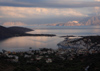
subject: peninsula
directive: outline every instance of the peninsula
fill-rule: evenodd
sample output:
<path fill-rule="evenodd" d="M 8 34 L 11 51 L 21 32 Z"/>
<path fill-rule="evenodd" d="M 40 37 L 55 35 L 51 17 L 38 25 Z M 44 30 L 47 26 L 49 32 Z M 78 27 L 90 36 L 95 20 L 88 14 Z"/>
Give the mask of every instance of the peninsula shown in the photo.
<path fill-rule="evenodd" d="M 0 39 L 9 38 L 9 37 L 13 37 L 17 36 L 15 37 L 22 36 L 57 36 L 53 34 L 28 34 L 25 32 L 33 31 L 34 31 L 34 30 L 22 27 L 11 27 L 7 28 L 3 26 L 0 26 Z"/>

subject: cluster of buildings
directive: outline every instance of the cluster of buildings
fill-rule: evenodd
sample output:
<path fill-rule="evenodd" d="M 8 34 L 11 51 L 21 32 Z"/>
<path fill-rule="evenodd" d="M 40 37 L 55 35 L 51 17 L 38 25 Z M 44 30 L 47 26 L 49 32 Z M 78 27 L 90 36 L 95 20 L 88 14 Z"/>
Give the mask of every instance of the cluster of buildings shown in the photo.
<path fill-rule="evenodd" d="M 76 39 L 68 39 L 63 41 L 58 44 L 59 47 L 64 48 L 64 47 L 67 48 L 82 48 L 87 49 L 87 46 L 89 48 L 90 47 L 95 44 L 93 43 L 92 43 L 90 39 L 87 40 L 88 39 L 78 40 L 79 38 Z M 85 40 L 86 41 L 88 42 L 86 44 Z"/>
<path fill-rule="evenodd" d="M 69 49 L 73 50 L 74 48 L 75 52 L 75 53 L 80 54 L 91 53 L 89 54 L 98 53 L 100 52 L 100 43 L 95 42 L 94 44 L 91 40 L 91 39 L 86 38 L 88 39 L 84 38 L 86 39 L 81 39 L 77 38 L 79 39 L 71 39 L 65 40 L 59 43 L 58 46 L 60 48 Z"/>
<path fill-rule="evenodd" d="M 67 55 L 69 55 L 71 59 L 75 58 L 73 56 L 85 55 L 90 54 L 100 53 L 100 43 L 97 42 L 93 43 L 91 39 L 87 38 L 83 38 L 85 39 L 81 38 L 83 39 L 78 38 L 74 39 L 67 39 L 59 43 L 58 46 L 60 48 L 64 48 L 66 51 Z"/>
<path fill-rule="evenodd" d="M 100 53 L 100 47 L 99 49 L 100 45 L 99 43 L 97 46 L 92 48 L 92 49 L 89 50 L 82 48 L 77 49 L 79 48 L 70 48 L 64 49 L 60 48 L 56 50 L 51 49 L 47 49 L 45 48 L 41 50 L 30 50 L 26 52 L 12 52 L 8 51 L 0 53 L 0 57 L 2 57 L 3 56 L 6 61 L 15 62 L 20 62 L 21 58 L 24 60 L 25 60 L 26 63 L 31 63 L 43 61 L 46 63 L 51 63 L 56 60 L 54 60 L 55 58 L 56 57 L 62 60 L 73 60 L 76 56 L 83 55 L 91 54 Z"/>
<path fill-rule="evenodd" d="M 29 63 L 38 62 L 42 60 L 46 62 L 47 63 L 52 63 L 53 59 L 53 57 L 56 51 L 51 49 L 45 49 L 45 48 L 41 50 L 31 50 L 23 52 L 12 52 L 8 51 L 2 52 L 0 54 L 0 58 L 2 58 L 7 61 L 14 62 L 20 62 L 21 58 L 24 60 L 25 60 L 26 63 Z"/>
<path fill-rule="evenodd" d="M 23 52 L 14 52 L 6 51 L 2 50 L 4 51 L 0 53 L 0 58 L 3 58 L 7 61 L 16 62 L 20 62 L 22 58 L 26 63 L 31 63 L 44 61 L 46 63 L 51 63 L 56 60 L 55 59 L 55 57 L 57 57 L 56 59 L 67 60 L 72 60 L 77 56 L 83 55 L 92 54 L 100 53 L 100 43 L 99 45 L 96 41 L 96 43 L 92 43 L 91 39 L 82 39 L 78 40 L 77 38 L 77 40 L 73 40 L 69 39 L 69 40 L 66 41 L 66 40 L 58 44 L 59 48 L 59 49 L 54 50 L 54 49 L 43 48 L 39 50 L 34 50 L 30 49 L 29 51 Z M 64 48 L 62 47 L 66 47 L 66 49 Z"/>

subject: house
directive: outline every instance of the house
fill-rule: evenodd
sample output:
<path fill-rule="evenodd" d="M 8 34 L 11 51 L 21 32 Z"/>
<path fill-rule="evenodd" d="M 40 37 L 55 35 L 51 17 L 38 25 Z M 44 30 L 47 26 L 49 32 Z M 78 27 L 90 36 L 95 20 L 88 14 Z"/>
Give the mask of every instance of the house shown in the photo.
<path fill-rule="evenodd" d="M 16 52 L 12 52 L 12 54 L 16 54 Z M 10 53 L 9 51 L 8 53 Z"/>
<path fill-rule="evenodd" d="M 49 57 L 47 54 L 45 57 Z"/>
<path fill-rule="evenodd" d="M 1 55 L 2 55 L 1 51 L 0 54 Z"/>
<path fill-rule="evenodd" d="M 34 52 L 30 51 L 29 51 L 26 53 L 34 55 Z"/>
<path fill-rule="evenodd" d="M 43 54 L 46 54 L 48 52 L 44 51 L 43 50 Z"/>
<path fill-rule="evenodd" d="M 31 59 L 26 61 L 26 63 L 33 63 L 34 59 L 32 57 Z"/>
<path fill-rule="evenodd" d="M 89 71 L 88 70 L 90 66 L 87 66 L 85 69 L 85 71 Z"/>
<path fill-rule="evenodd" d="M 47 58 L 49 59 L 46 59 L 46 63 L 52 63 L 52 59 L 51 58 Z"/>
<path fill-rule="evenodd" d="M 66 53 L 63 51 L 62 51 L 58 53 L 61 54 L 61 55 Z"/>
<path fill-rule="evenodd" d="M 70 60 L 73 60 L 73 57 L 70 56 L 66 59 Z"/>
<path fill-rule="evenodd" d="M 13 62 L 18 62 L 19 61 L 19 57 L 17 56 L 13 56 L 14 58 L 10 60 Z"/>
<path fill-rule="evenodd" d="M 7 55 L 7 57 L 11 58 L 15 56 L 12 55 Z"/>
<path fill-rule="evenodd" d="M 26 53 L 24 57 L 26 58 L 30 58 L 31 56 L 32 55 L 28 55 Z"/>
<path fill-rule="evenodd" d="M 67 58 L 60 56 L 61 59 L 64 60 Z"/>
<path fill-rule="evenodd" d="M 91 49 L 89 51 L 90 54 L 93 54 L 93 51 L 95 50 Z"/>
<path fill-rule="evenodd" d="M 14 56 L 15 59 L 19 59 L 19 57 L 18 56 Z"/>
<path fill-rule="evenodd" d="M 7 56 L 10 54 L 7 52 L 3 53 Z"/>
<path fill-rule="evenodd" d="M 43 57 L 44 56 L 36 56 L 36 60 L 41 60 Z"/>
<path fill-rule="evenodd" d="M 12 59 L 12 62 L 16 62 L 17 64 L 18 60 L 19 59 Z"/>

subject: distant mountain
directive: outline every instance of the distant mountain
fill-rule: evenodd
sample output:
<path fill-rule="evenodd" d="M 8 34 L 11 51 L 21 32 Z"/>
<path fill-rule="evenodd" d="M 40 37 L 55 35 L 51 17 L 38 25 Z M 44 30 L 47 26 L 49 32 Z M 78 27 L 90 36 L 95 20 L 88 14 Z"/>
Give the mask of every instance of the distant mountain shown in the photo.
<path fill-rule="evenodd" d="M 92 17 L 89 17 L 84 19 L 79 22 L 80 23 L 86 25 L 100 25 L 100 16 L 96 16 Z"/>
<path fill-rule="evenodd" d="M 94 25 L 100 25 L 100 16 L 95 16 L 93 17 L 89 17 L 82 19 L 84 20 L 78 21 L 71 21 L 64 23 L 60 23 L 48 24 L 44 24 L 47 26 L 81 26 Z"/>
<path fill-rule="evenodd" d="M 5 22 L 1 25 L 4 26 L 26 26 L 26 24 L 22 22 Z"/>
<path fill-rule="evenodd" d="M 77 21 L 70 21 L 66 23 L 60 23 L 50 24 L 45 25 L 47 26 L 82 26 L 84 24 L 81 24 Z"/>
<path fill-rule="evenodd" d="M 24 32 L 33 31 L 31 29 L 20 27 L 11 27 L 7 28 L 2 26 L 0 26 L 0 39 L 10 37 L 21 35 L 26 33 Z"/>

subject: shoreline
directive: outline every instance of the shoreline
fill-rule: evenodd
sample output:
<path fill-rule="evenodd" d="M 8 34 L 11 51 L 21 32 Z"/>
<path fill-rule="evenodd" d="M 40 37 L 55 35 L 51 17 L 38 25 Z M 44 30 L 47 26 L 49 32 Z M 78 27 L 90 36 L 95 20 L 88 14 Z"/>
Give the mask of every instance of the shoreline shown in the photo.
<path fill-rule="evenodd" d="M 65 36 L 63 37 L 65 38 L 64 41 L 61 42 L 57 44 L 59 48 L 75 48 L 80 47 L 78 46 L 82 44 L 83 45 L 84 43 L 84 47 L 82 48 L 85 48 L 87 44 L 90 45 L 89 48 L 97 45 L 100 44 L 99 41 L 100 43 L 100 36 L 96 35 L 98 36 L 94 35 L 96 36 L 77 36 L 79 37 L 74 36 L 67 36 L 69 37 Z M 70 39 L 70 37 L 74 38 L 72 39 Z M 77 38 L 80 37 L 82 38 Z M 75 37 L 76 37 L 76 38 L 75 39 Z M 95 45 L 92 45 L 93 44 Z M 81 45 L 81 47 L 82 47 L 82 46 Z"/>
<path fill-rule="evenodd" d="M 96 68 L 92 68 L 94 64 L 95 66 L 95 67 L 99 69 L 100 61 L 99 62 L 100 56 L 100 51 L 99 51 L 96 53 L 91 53 L 93 54 L 89 53 L 85 52 L 85 53 L 80 52 L 80 50 L 77 51 L 73 49 L 61 49 L 55 50 L 51 49 L 43 48 L 39 50 L 32 50 L 30 47 L 29 50 L 24 52 L 16 52 L 4 51 L 3 49 L 3 52 L 0 52 L 0 67 L 1 65 L 0 69 L 1 69 L 0 71 L 4 71 L 2 70 L 8 71 L 9 67 L 10 67 L 10 65 L 12 70 L 9 70 L 11 71 L 15 71 L 17 69 L 21 71 L 25 69 L 26 70 L 28 66 L 28 71 L 29 71 L 35 67 L 37 69 L 37 66 L 40 71 L 44 71 L 46 65 L 47 70 L 45 71 L 48 71 L 48 67 L 49 68 L 51 69 L 50 71 L 52 71 L 52 70 L 52 68 L 57 70 L 63 67 L 65 69 L 61 71 L 67 71 L 65 70 L 71 71 L 75 70 L 76 71 L 84 71 L 87 67 L 88 66 L 89 66 L 91 70 L 95 69 Z M 93 70 L 95 71 L 99 71 L 100 70 Z M 74 68 L 73 70 L 71 69 Z M 34 70 L 37 71 L 38 71 L 38 70 Z M 24 65 L 24 69 L 23 67 Z M 5 70 L 6 69 L 8 70 Z"/>
<path fill-rule="evenodd" d="M 76 43 L 76 42 L 81 40 L 82 43 L 82 40 L 86 39 L 90 39 L 86 41 L 89 41 L 90 44 L 90 41 L 91 40 L 92 44 L 93 43 L 97 42 L 95 47 L 94 45 L 93 48 L 89 49 L 90 50 L 86 49 L 77 48 L 73 49 L 75 48 L 62 49 L 60 48 L 56 50 L 48 48 L 42 48 L 38 50 L 33 50 L 30 46 L 29 50 L 20 52 L 13 52 L 2 50 L 2 52 L 0 52 L 0 64 L 1 68 L 0 66 L 1 71 L 5 70 L 6 71 L 9 71 L 9 70 L 9 68 L 13 69 L 11 70 L 10 71 L 20 70 L 21 71 L 23 68 L 23 70 L 27 70 L 28 68 L 28 71 L 30 71 L 32 69 L 37 69 L 37 68 L 40 70 L 34 70 L 37 71 L 44 71 L 47 67 L 47 70 L 45 71 L 48 71 L 48 68 L 50 68 L 50 71 L 52 71 L 54 68 L 55 70 L 56 71 L 59 69 L 63 69 L 62 71 L 82 71 L 86 70 L 89 65 L 89 69 L 94 71 L 98 71 L 100 70 L 99 65 L 100 67 L 100 60 L 99 62 L 100 58 L 100 45 L 97 44 L 100 42 L 100 36 L 86 36 L 88 37 L 84 37 L 73 41 L 70 41 L 70 45 L 72 43 Z M 77 43 L 81 45 L 81 43 Z M 66 42 L 68 41 L 63 41 Z M 6 70 L 4 69 L 8 69 Z M 97 40 L 98 38 L 98 41 Z M 73 67 L 73 70 L 72 69 Z M 96 68 L 98 69 L 95 69 Z"/>
<path fill-rule="evenodd" d="M 57 35 L 54 34 L 20 34 L 18 35 L 6 37 L 0 37 L 0 41 L 1 40 L 14 37 L 27 36 L 40 36 L 53 37 Z"/>

